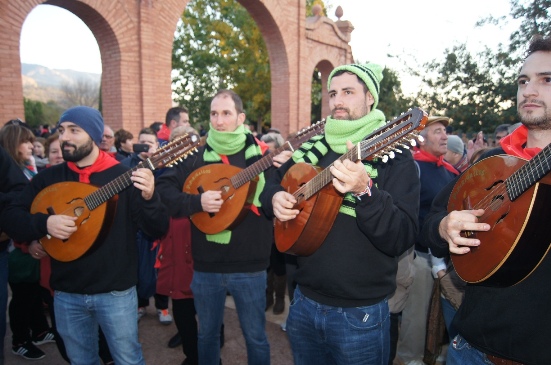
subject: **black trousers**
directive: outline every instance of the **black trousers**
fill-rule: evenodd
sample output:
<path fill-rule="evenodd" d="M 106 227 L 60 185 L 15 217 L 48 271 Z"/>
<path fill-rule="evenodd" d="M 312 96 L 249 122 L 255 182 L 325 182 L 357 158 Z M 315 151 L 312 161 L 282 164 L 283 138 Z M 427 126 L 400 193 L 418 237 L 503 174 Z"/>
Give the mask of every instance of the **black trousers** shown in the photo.
<path fill-rule="evenodd" d="M 8 311 L 10 322 L 10 326 L 12 333 L 12 343 L 14 346 L 22 344 L 50 329 L 44 310 L 42 299 L 41 288 L 38 282 L 28 283 L 15 283 L 9 282 L 12 293 L 12 298 L 10 302 Z"/>
<path fill-rule="evenodd" d="M 183 351 L 189 364 L 198 364 L 198 328 L 196 318 L 196 312 L 193 298 L 188 298 L 184 299 L 172 299 L 172 305 L 174 321 L 178 330 L 178 332 L 182 340 Z"/>

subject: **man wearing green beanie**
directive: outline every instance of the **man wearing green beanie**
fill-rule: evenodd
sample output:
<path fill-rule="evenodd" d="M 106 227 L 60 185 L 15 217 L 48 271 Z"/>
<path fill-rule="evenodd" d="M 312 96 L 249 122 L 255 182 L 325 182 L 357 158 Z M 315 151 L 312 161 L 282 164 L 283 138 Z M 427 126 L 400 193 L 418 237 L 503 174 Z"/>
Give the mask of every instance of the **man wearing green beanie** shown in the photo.
<path fill-rule="evenodd" d="M 338 158 L 371 133 L 386 123 L 384 114 L 378 108 L 382 67 L 375 64 L 350 64 L 337 67 L 331 72 L 328 82 L 329 102 L 331 114 L 327 119 L 324 135 L 314 137 L 293 154 L 292 159 L 279 168 L 275 177 L 268 179 L 260 200 L 265 210 L 273 212 L 276 218 L 282 221 L 293 220 L 300 212 L 294 208 L 295 198 L 284 190 L 280 183 L 284 175 L 294 164 L 304 162 L 330 169 L 333 187 L 345 197 L 334 222 L 324 221 L 319 224 L 333 225 L 327 236 L 316 251 L 309 256 L 299 257 L 295 279 L 298 284 L 287 322 L 287 332 L 291 343 L 295 365 L 318 364 L 387 364 L 389 355 L 389 311 L 387 299 L 393 294 L 396 286 L 397 257 L 413 245 L 418 231 L 419 185 L 416 169 L 411 153 L 405 151 L 385 164 L 380 159 L 353 162 L 347 159 L 341 162 Z"/>

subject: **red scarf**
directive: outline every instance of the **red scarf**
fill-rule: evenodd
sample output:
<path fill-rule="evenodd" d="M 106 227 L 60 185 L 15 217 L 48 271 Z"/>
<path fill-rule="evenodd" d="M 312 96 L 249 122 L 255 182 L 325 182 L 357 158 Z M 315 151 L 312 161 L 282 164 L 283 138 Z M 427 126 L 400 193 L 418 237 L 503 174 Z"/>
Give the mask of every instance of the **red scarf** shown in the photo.
<path fill-rule="evenodd" d="M 529 160 L 541 151 L 541 148 L 537 147 L 531 148 L 527 148 L 525 147 L 527 140 L 528 129 L 523 124 L 517 128 L 510 134 L 501 139 L 500 144 L 503 149 L 507 154 L 522 158 Z"/>
<path fill-rule="evenodd" d="M 117 160 L 107 153 L 101 150 L 100 150 L 97 158 L 92 165 L 81 168 L 77 166 L 74 162 L 67 162 L 68 167 L 73 171 L 79 174 L 79 181 L 85 183 L 90 183 L 90 175 L 97 172 L 103 171 L 119 163 Z"/>
<path fill-rule="evenodd" d="M 416 147 L 413 151 L 413 156 L 416 161 L 434 163 L 438 167 L 442 166 L 449 171 L 455 175 L 459 175 L 459 171 L 451 165 L 451 164 L 444 160 L 444 155 L 437 157 L 427 152 Z"/>

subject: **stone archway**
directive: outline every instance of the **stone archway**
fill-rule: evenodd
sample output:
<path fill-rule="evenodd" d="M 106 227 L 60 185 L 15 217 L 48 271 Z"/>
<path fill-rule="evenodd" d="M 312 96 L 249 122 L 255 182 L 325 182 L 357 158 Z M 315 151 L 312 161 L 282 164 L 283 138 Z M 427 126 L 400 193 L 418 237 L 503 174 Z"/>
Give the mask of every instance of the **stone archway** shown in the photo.
<path fill-rule="evenodd" d="M 167 109 L 172 106 L 171 93 L 171 57 L 173 37 L 177 22 L 189 0 L 123 0 L 115 2 L 108 0 L 5 0 L 0 3 L 0 121 L 24 116 L 19 45 L 21 29 L 26 17 L 35 6 L 42 4 L 59 6 L 75 14 L 89 27 L 98 42 L 102 63 L 102 89 L 103 111 L 105 122 L 115 128 L 123 127 L 134 132 L 156 120 L 163 120 Z M 349 44 L 352 27 L 348 22 L 334 21 L 320 15 L 306 19 L 304 2 L 293 0 L 266 1 L 256 0 L 238 0 L 247 10 L 256 22 L 265 40 L 270 57 L 272 85 L 272 123 L 286 135 L 308 125 L 310 120 L 310 106 L 311 76 L 316 66 L 322 73 L 322 80 L 326 79 L 332 67 L 340 64 L 352 62 L 352 53 Z M 327 115 L 327 110 L 323 109 L 323 115 Z M 324 109 L 327 103 L 324 95 Z"/>

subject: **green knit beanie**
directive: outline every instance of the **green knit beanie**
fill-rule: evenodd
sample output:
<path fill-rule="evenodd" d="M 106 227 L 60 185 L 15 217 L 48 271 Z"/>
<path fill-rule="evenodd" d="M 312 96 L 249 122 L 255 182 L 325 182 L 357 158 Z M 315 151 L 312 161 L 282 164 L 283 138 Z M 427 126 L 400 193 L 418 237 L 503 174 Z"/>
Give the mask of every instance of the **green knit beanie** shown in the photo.
<path fill-rule="evenodd" d="M 347 71 L 357 75 L 366 85 L 368 89 L 371 93 L 374 99 L 374 103 L 372 107 L 374 109 L 378 106 L 380 87 L 380 82 L 383 78 L 383 67 L 377 64 L 371 63 L 362 65 L 358 64 L 354 64 L 342 65 L 335 68 L 330 74 L 328 80 L 328 91 L 330 88 L 331 80 L 335 73 L 341 70 Z"/>

